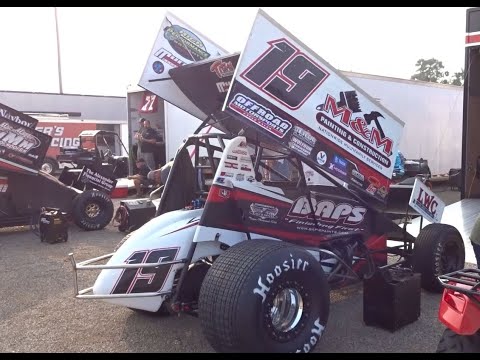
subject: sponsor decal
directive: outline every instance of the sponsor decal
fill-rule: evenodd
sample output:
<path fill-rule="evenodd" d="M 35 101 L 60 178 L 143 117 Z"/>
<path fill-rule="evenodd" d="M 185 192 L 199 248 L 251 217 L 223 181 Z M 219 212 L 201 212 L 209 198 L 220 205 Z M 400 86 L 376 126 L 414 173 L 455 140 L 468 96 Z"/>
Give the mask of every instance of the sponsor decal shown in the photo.
<path fill-rule="evenodd" d="M 309 219 L 313 219 L 312 213 L 314 213 L 316 219 L 326 222 L 333 223 L 342 223 L 348 225 L 356 225 L 362 222 L 367 211 L 366 207 L 358 206 L 353 206 L 347 203 L 341 203 L 337 204 L 330 200 L 318 200 L 314 197 L 311 198 L 311 202 L 313 207 L 313 212 L 310 205 L 310 201 L 306 196 L 302 196 L 295 200 L 290 209 L 287 216 L 291 217 Z"/>
<path fill-rule="evenodd" d="M 231 83 L 231 81 L 225 81 L 221 82 L 217 82 L 216 85 L 217 89 L 219 93 L 227 93 Z"/>
<path fill-rule="evenodd" d="M 257 283 L 259 286 L 253 289 L 253 294 L 256 294 L 262 298 L 262 303 L 265 301 L 266 297 L 270 290 L 271 286 L 276 278 L 280 277 L 284 272 L 295 270 L 306 271 L 308 269 L 309 263 L 300 257 L 296 258 L 295 259 L 291 253 L 289 258 L 285 259 L 285 260 L 274 267 L 271 272 L 267 273 L 264 277 L 260 276 Z"/>
<path fill-rule="evenodd" d="M 250 172 L 252 169 L 249 167 L 245 165 L 241 165 L 241 166 L 240 170 Z"/>
<path fill-rule="evenodd" d="M 238 164 L 236 163 L 229 162 L 225 161 L 224 164 L 225 168 L 239 169 L 238 168 Z"/>
<path fill-rule="evenodd" d="M 177 57 L 175 56 L 169 51 L 164 48 L 160 48 L 154 55 L 161 60 L 169 65 L 174 68 L 182 66 L 186 64 L 186 63 Z M 155 69 L 154 70 L 156 73 Z"/>
<path fill-rule="evenodd" d="M 342 168 L 333 163 L 329 163 L 328 169 L 332 171 L 343 176 L 345 176 L 347 175 L 346 171 Z"/>
<path fill-rule="evenodd" d="M 248 152 L 244 150 L 242 150 L 236 149 L 231 152 L 233 153 L 241 155 L 248 155 Z"/>
<path fill-rule="evenodd" d="M 310 134 L 310 132 L 298 126 L 294 126 L 292 136 L 294 136 L 301 140 L 305 143 L 313 147 L 316 143 L 316 141 L 315 137 Z"/>
<path fill-rule="evenodd" d="M 372 195 L 376 195 L 375 194 L 377 191 L 377 187 L 372 184 L 371 184 L 367 187 L 366 192 L 367 192 Z"/>
<path fill-rule="evenodd" d="M 233 76 L 235 69 L 231 61 L 226 62 L 222 60 L 217 60 L 212 63 L 210 67 L 210 71 L 214 73 L 220 78 L 229 77 L 229 76 Z"/>
<path fill-rule="evenodd" d="M 35 128 L 38 122 L 38 120 L 32 117 L 10 108 L 6 105 L 0 104 L 0 118 L 3 118 L 24 126 L 31 128 Z"/>
<path fill-rule="evenodd" d="M 256 102 L 243 94 L 236 94 L 229 104 L 229 108 L 236 112 L 245 118 L 253 122 L 266 130 L 270 133 L 282 139 L 292 127 L 292 123 L 277 116 L 268 108 Z"/>
<path fill-rule="evenodd" d="M 354 112 L 347 106 L 337 107 L 337 101 L 332 95 L 327 94 L 324 104 L 317 106 L 317 110 L 320 111 L 317 115 L 317 121 L 320 125 L 324 126 L 352 144 L 367 155 L 378 162 L 383 166 L 390 167 L 391 163 L 389 157 L 392 153 L 393 145 L 393 140 L 385 135 L 380 125 L 379 118 L 384 118 L 382 114 L 376 111 L 361 116 L 357 115 L 353 116 Z M 334 120 L 321 112 L 333 114 Z"/>
<path fill-rule="evenodd" d="M 417 178 L 415 181 L 411 196 L 410 195 L 409 205 L 428 220 L 428 221 L 436 223 L 436 222 L 440 222 L 444 211 L 445 203 L 420 180 Z"/>
<path fill-rule="evenodd" d="M 80 175 L 80 181 L 85 184 L 90 184 L 96 189 L 104 191 L 109 194 L 116 188 L 117 180 L 111 178 L 91 169 L 87 167 L 84 167 Z"/>
<path fill-rule="evenodd" d="M 22 128 L 15 128 L 8 123 L 4 122 L 0 124 L 0 145 L 8 149 L 18 152 L 22 154 L 27 154 L 31 149 L 37 148 L 41 145 L 41 141 L 35 136 L 27 132 Z M 30 154 L 33 158 L 38 158 L 38 155 L 34 155 Z"/>
<path fill-rule="evenodd" d="M 365 178 L 363 174 L 361 174 L 358 170 L 354 169 L 352 169 L 351 173 L 353 177 L 357 179 L 363 184 L 364 180 L 364 178 Z"/>
<path fill-rule="evenodd" d="M 245 179 L 245 175 L 243 174 L 237 174 L 235 178 L 237 181 L 244 181 Z"/>
<path fill-rule="evenodd" d="M 225 182 L 225 178 L 221 177 L 217 177 L 215 181 L 216 183 L 220 184 L 224 184 Z"/>
<path fill-rule="evenodd" d="M 225 189 L 219 189 L 219 196 L 226 199 L 230 198 L 230 196 L 231 192 L 229 190 Z"/>
<path fill-rule="evenodd" d="M 333 157 L 333 163 L 339 167 L 345 170 L 346 170 L 347 166 L 347 162 L 344 158 L 340 156 L 335 154 Z"/>
<path fill-rule="evenodd" d="M 238 159 L 237 156 L 229 155 L 227 155 L 227 159 L 236 161 Z"/>
<path fill-rule="evenodd" d="M 256 181 L 254 177 L 252 176 L 248 176 L 247 179 L 248 182 L 252 183 Z"/>
<path fill-rule="evenodd" d="M 234 175 L 233 173 L 227 172 L 221 172 L 221 173 L 220 175 L 224 177 L 233 177 Z"/>
<path fill-rule="evenodd" d="M 316 159 L 318 164 L 323 165 L 327 162 L 327 155 L 325 151 L 319 151 L 317 154 Z M 312 175 L 309 176 L 313 176 L 313 172 L 312 170 Z"/>
<path fill-rule="evenodd" d="M 155 73 L 160 74 L 164 72 L 165 67 L 161 61 L 156 61 L 152 63 L 152 68 Z"/>
<path fill-rule="evenodd" d="M 251 161 L 252 161 L 250 157 L 240 157 L 240 162 L 251 163 Z"/>
<path fill-rule="evenodd" d="M 264 219 L 276 219 L 279 210 L 278 208 L 273 206 L 256 203 L 252 203 L 250 206 L 250 214 L 259 218 Z"/>
<path fill-rule="evenodd" d="M 386 197 L 388 193 L 385 187 L 386 186 L 383 186 L 377 190 L 377 194 L 378 194 L 383 198 L 385 198 Z"/>
<path fill-rule="evenodd" d="M 211 56 L 207 51 L 205 46 L 199 37 L 189 30 L 178 25 L 172 25 L 166 27 L 164 30 L 164 36 L 167 40 L 172 48 L 182 57 L 187 60 L 195 62 L 207 59 Z"/>
<path fill-rule="evenodd" d="M 309 156 L 310 155 L 313 148 L 310 146 L 306 144 L 301 140 L 296 137 L 292 136 L 292 137 L 288 144 L 290 148 L 291 149 L 305 156 Z"/>

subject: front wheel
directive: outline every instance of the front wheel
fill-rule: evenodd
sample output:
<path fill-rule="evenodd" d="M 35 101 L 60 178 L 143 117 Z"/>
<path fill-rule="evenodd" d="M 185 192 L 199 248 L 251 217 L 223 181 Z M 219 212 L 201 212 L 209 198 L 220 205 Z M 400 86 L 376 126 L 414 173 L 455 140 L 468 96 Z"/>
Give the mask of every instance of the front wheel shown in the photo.
<path fill-rule="evenodd" d="M 473 335 L 460 335 L 447 328 L 444 332 L 441 338 L 436 351 L 438 353 L 476 353 L 480 352 L 480 332 L 478 332 Z"/>
<path fill-rule="evenodd" d="M 105 228 L 113 218 L 114 208 L 111 198 L 108 195 L 101 191 L 93 190 L 87 190 L 76 196 L 73 201 L 72 212 L 75 224 L 81 228 L 88 231 L 95 230 L 99 230 Z"/>
<path fill-rule="evenodd" d="M 233 246 L 216 259 L 206 275 L 200 290 L 199 303 L 199 314 L 204 334 L 211 345 L 217 352 L 311 352 L 322 337 L 328 318 L 330 301 L 328 284 L 320 263 L 306 250 L 283 242 L 271 240 L 248 240 Z"/>
<path fill-rule="evenodd" d="M 441 293 L 444 289 L 438 278 L 441 275 L 463 269 L 465 264 L 465 250 L 462 236 L 456 228 L 450 225 L 437 223 L 426 225 L 420 232 L 414 243 L 413 260 L 413 267 L 414 271 L 420 273 L 422 286 L 425 290 L 438 293 Z"/>

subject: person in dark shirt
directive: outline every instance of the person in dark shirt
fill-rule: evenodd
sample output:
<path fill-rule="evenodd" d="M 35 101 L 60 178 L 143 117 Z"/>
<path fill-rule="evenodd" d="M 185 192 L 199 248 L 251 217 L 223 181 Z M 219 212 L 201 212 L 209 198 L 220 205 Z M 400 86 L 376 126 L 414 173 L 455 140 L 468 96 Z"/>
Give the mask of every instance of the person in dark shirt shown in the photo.
<path fill-rule="evenodd" d="M 136 196 L 139 197 L 143 196 L 141 187 L 143 186 L 147 186 L 153 184 L 153 182 L 148 179 L 148 175 L 151 170 L 147 165 L 144 159 L 143 158 L 139 158 L 136 162 L 137 170 L 138 168 L 138 173 L 134 175 L 130 176 L 128 176 L 128 179 L 133 180 L 136 191 Z"/>
<path fill-rule="evenodd" d="M 160 186 L 165 185 L 171 169 L 173 164 L 173 160 L 171 160 L 159 169 L 151 171 L 147 174 L 147 178 L 151 181 Z"/>
<path fill-rule="evenodd" d="M 138 157 L 144 159 L 148 167 L 153 170 L 156 169 L 156 166 L 154 153 L 156 152 L 157 144 L 160 140 L 156 131 L 152 128 L 149 120 L 143 119 L 143 125 L 140 129 L 138 133 L 137 138 L 139 146 Z"/>

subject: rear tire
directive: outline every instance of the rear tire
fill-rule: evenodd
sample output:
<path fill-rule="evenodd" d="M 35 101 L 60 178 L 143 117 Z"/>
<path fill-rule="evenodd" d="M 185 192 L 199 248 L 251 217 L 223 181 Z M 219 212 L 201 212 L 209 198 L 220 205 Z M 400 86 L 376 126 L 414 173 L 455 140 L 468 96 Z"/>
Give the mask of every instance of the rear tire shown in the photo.
<path fill-rule="evenodd" d="M 204 333 L 211 346 L 218 352 L 310 352 L 318 343 L 324 331 L 328 319 L 330 302 L 328 284 L 320 263 L 309 253 L 303 249 L 284 242 L 269 240 L 248 240 L 233 246 L 215 260 L 204 280 L 200 291 L 199 304 L 199 315 Z"/>
<path fill-rule="evenodd" d="M 72 212 L 74 221 L 77 226 L 85 230 L 90 231 L 103 229 L 109 224 L 113 217 L 114 211 L 113 203 L 110 197 L 102 191 L 92 190 L 87 190 L 82 193 L 77 195 L 73 201 Z"/>
<path fill-rule="evenodd" d="M 463 269 L 465 264 L 465 250 L 463 240 L 458 230 L 451 225 L 436 223 L 428 225 L 421 230 L 414 244 L 413 259 L 413 270 L 421 274 L 421 280 L 422 286 L 425 290 L 437 293 L 441 293 L 444 289 L 437 276 Z"/>
<path fill-rule="evenodd" d="M 478 332 L 473 335 L 460 335 L 447 328 L 444 332 L 437 347 L 436 353 L 480 353 L 480 332 Z"/>
<path fill-rule="evenodd" d="M 58 169 L 59 168 L 58 163 L 54 160 L 49 158 L 45 158 L 42 165 L 41 166 L 41 170 L 46 173 L 53 175 Z"/>

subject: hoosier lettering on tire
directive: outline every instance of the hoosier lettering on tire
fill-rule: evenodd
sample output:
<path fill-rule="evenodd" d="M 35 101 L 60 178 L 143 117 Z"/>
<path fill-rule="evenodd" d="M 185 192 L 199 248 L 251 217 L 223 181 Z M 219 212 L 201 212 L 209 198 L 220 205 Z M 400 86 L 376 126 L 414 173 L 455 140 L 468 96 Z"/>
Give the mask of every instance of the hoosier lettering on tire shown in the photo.
<path fill-rule="evenodd" d="M 199 299 L 199 315 L 204 333 L 211 346 L 218 352 L 310 352 L 318 343 L 323 333 L 328 319 L 330 302 L 329 295 L 329 287 L 323 271 L 317 260 L 305 250 L 284 242 L 263 239 L 244 241 L 234 246 L 218 257 L 209 270 L 202 284 Z"/>
<path fill-rule="evenodd" d="M 82 193 L 77 195 L 73 201 L 72 212 L 74 221 L 77 226 L 87 231 L 103 229 L 113 218 L 114 209 L 112 201 L 110 197 L 102 191 L 92 190 L 87 190 Z"/>

